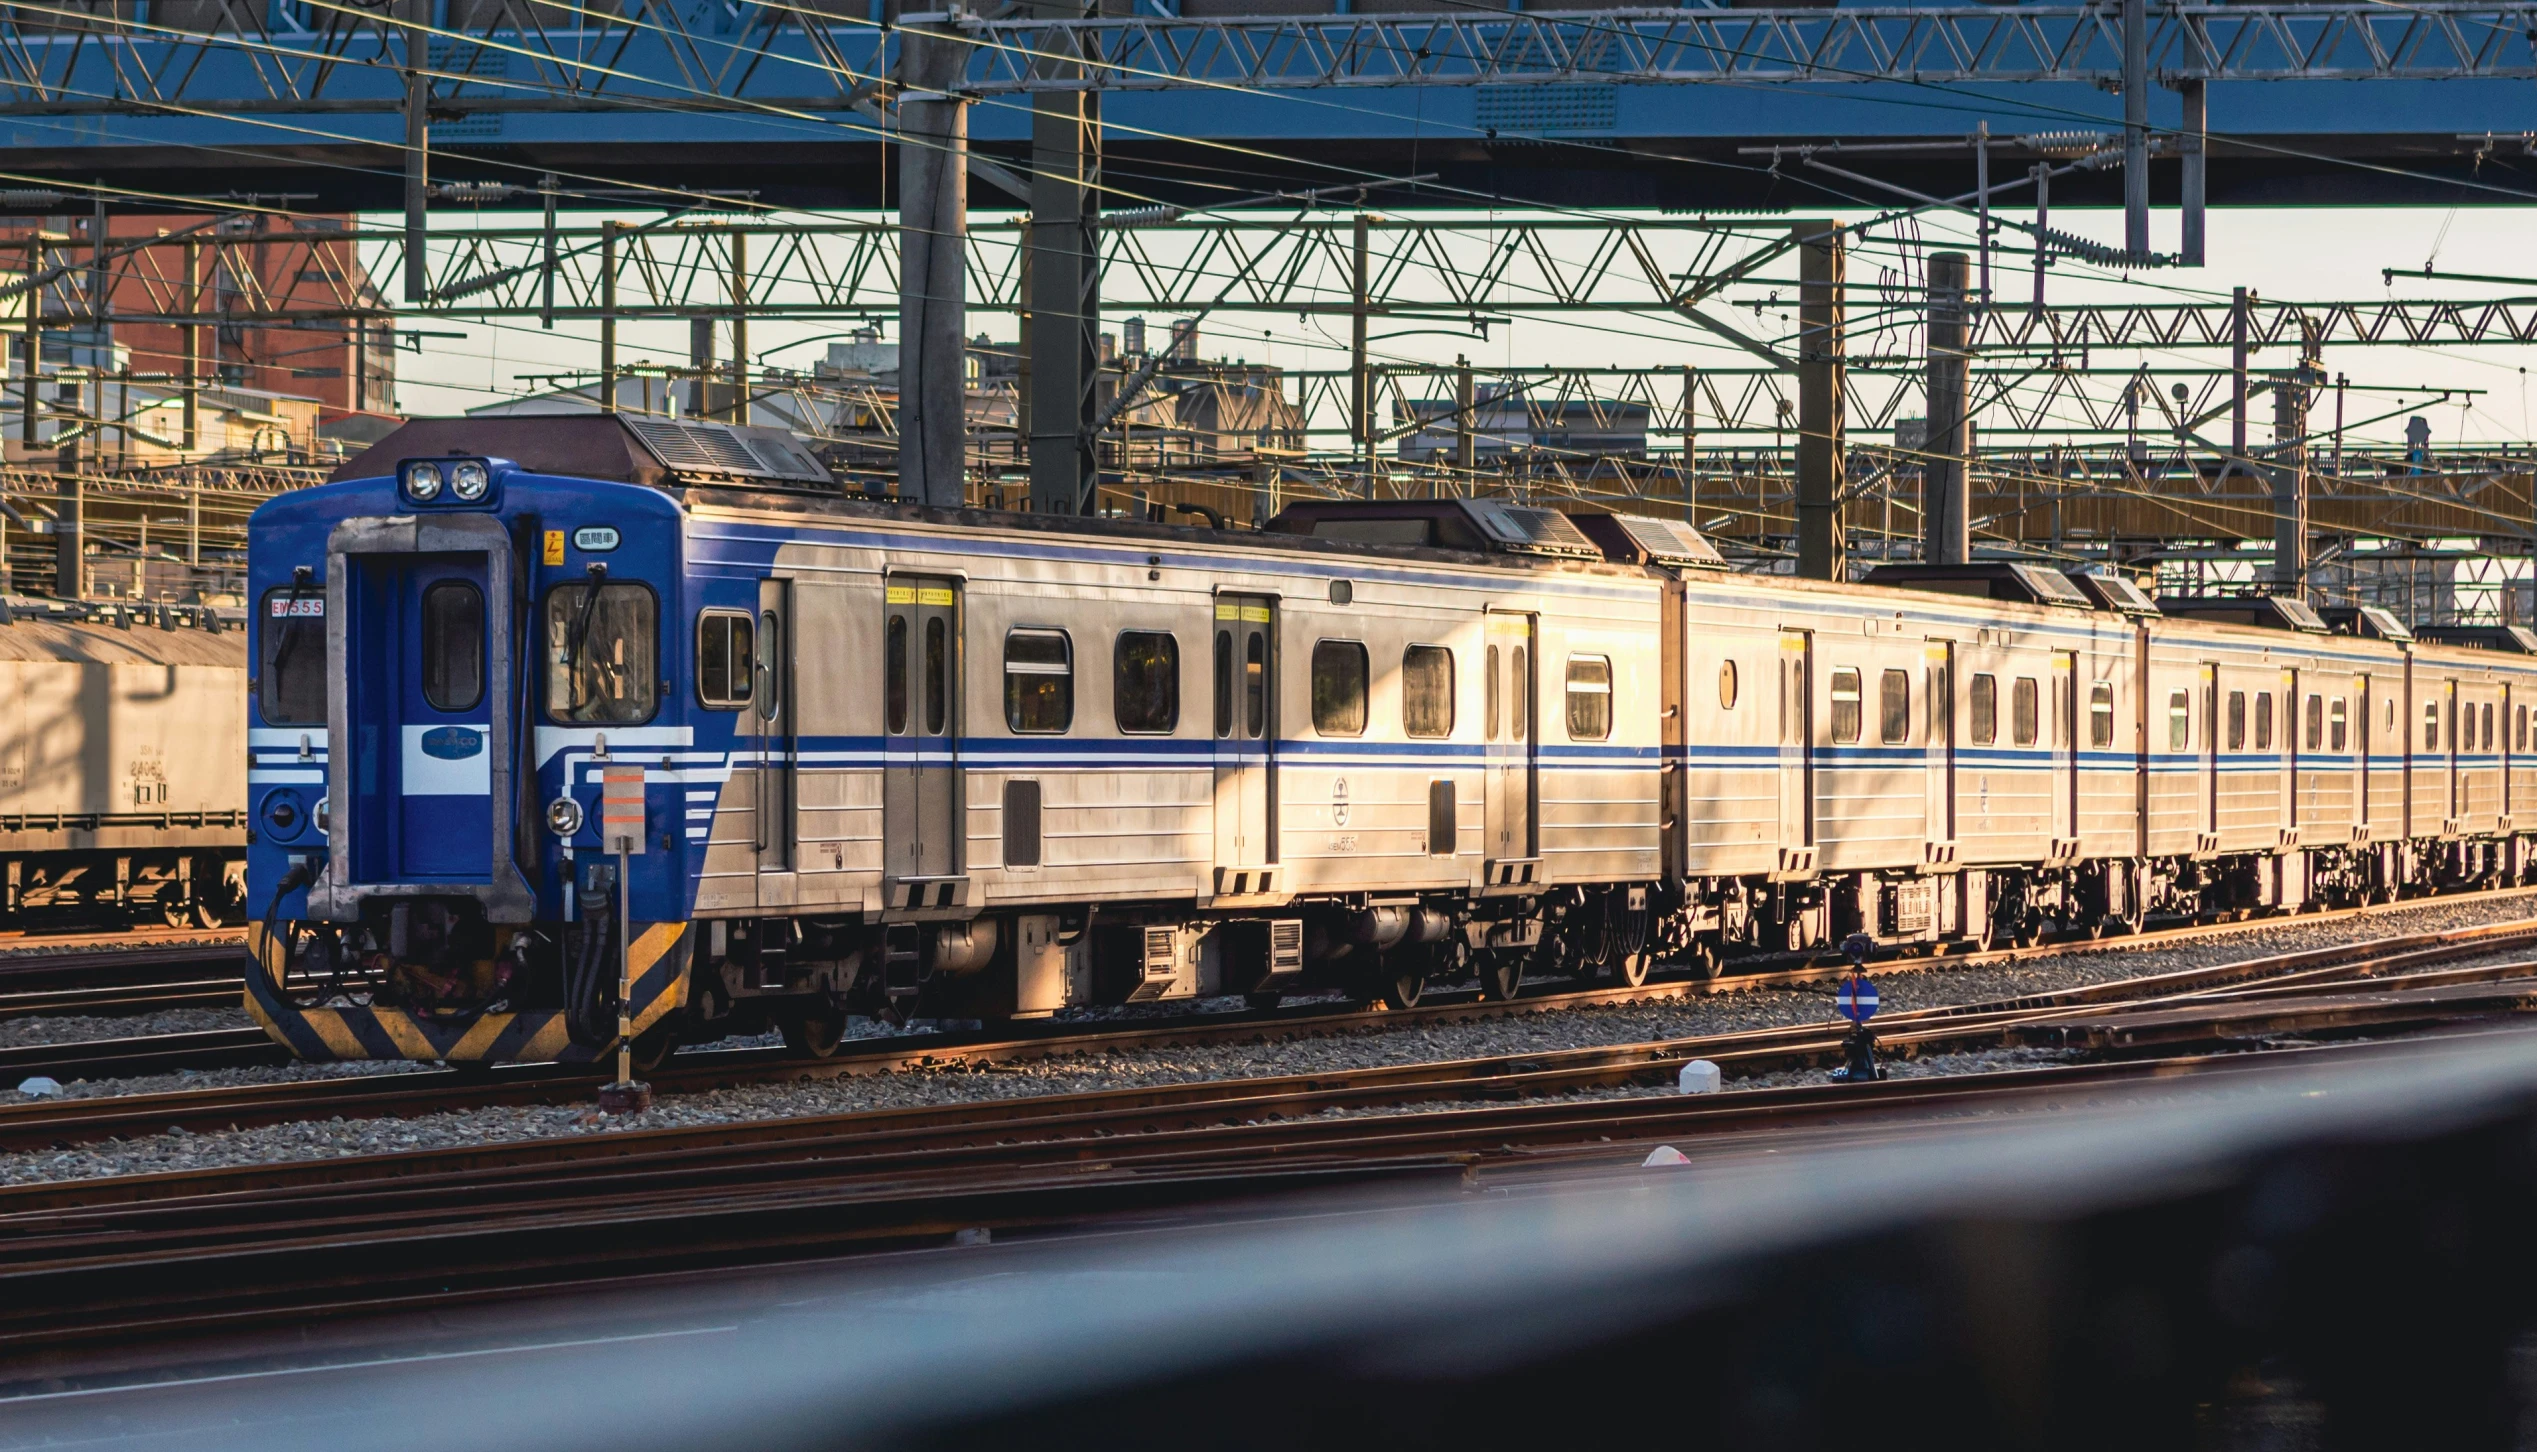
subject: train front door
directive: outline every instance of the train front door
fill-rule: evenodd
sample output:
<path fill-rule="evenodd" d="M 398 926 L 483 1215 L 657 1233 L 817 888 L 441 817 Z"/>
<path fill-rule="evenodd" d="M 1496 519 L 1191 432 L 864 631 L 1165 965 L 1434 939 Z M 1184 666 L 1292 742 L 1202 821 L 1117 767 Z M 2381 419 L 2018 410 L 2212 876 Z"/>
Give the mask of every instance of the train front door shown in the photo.
<path fill-rule="evenodd" d="M 345 622 L 352 787 L 349 822 L 356 882 L 489 882 L 493 876 L 494 708 L 488 687 L 487 560 L 483 554 L 382 553 L 350 556 L 350 619 Z"/>
<path fill-rule="evenodd" d="M 961 873 L 962 790 L 960 756 L 961 716 L 959 693 L 962 625 L 958 582 L 938 577 L 891 576 L 885 586 L 884 679 L 884 818 L 886 877 L 914 889 Z M 894 902 L 928 905 L 948 895 L 893 893 Z"/>
<path fill-rule="evenodd" d="M 1212 636 L 1213 760 L 1215 894 L 1223 896 L 1274 891 L 1278 856 L 1275 767 L 1277 686 L 1276 607 L 1270 596 L 1218 595 Z"/>
<path fill-rule="evenodd" d="M 790 907 L 794 902 L 797 815 L 798 735 L 794 718 L 792 581 L 784 579 L 761 580 L 750 708 L 744 719 L 751 734 L 750 757 L 754 769 L 757 899 L 760 907 Z"/>
<path fill-rule="evenodd" d="M 1492 612 L 1487 616 L 1483 656 L 1484 682 L 1483 731 L 1486 764 L 1484 829 L 1488 882 L 1537 881 L 1538 874 L 1511 866 L 1537 860 L 1536 810 L 1538 801 L 1537 748 L 1538 662 L 1536 617 L 1528 613 Z"/>

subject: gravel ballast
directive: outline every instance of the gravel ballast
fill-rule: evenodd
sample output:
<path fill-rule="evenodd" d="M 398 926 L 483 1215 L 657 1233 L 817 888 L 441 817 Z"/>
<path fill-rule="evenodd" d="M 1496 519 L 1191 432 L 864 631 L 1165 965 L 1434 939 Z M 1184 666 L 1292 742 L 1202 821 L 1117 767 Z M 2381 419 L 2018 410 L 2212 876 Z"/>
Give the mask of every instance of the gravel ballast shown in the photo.
<path fill-rule="evenodd" d="M 1309 1039 L 1102 1051 L 1022 1064 L 958 1066 L 741 1086 L 663 1097 L 646 1114 L 614 1119 L 583 1105 L 491 1107 L 408 1119 L 327 1120 L 201 1134 L 173 1133 L 129 1141 L 0 1156 L 0 1185 L 495 1143 L 568 1135 L 696 1125 L 1248 1077 L 1326 1072 L 1674 1038 L 1832 1020 L 1830 992 L 1825 990 L 1759 989 L 1680 1001 L 1569 1008 L 1498 1019 L 1437 1023 L 1405 1022 Z M 1876 975 L 1887 1012 L 1984 1000 L 2357 942 L 2528 917 L 2533 899 L 2514 897 L 2470 903 L 2437 903 L 2333 922 L 2290 922 L 2149 948 L 2087 948 L 2017 961 Z M 423 1067 L 390 1063 L 239 1069 L 65 1086 L 80 1096 L 278 1082 Z M 1893 1063 L 1888 1072 L 1915 1075 L 2067 1062 L 2062 1056 L 2023 1051 L 1983 1051 Z M 1727 1081 L 1729 1091 L 1786 1082 L 1819 1082 L 1820 1075 L 1793 1074 Z"/>

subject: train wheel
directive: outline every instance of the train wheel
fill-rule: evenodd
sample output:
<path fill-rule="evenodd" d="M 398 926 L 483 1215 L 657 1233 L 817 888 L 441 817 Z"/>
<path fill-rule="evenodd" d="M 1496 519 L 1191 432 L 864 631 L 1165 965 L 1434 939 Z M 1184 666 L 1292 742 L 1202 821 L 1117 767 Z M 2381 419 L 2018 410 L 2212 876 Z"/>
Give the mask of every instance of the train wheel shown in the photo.
<path fill-rule="evenodd" d="M 1389 955 L 1375 971 L 1375 997 L 1392 1009 L 1415 1008 L 1422 999 L 1429 968 L 1429 954 L 1412 951 Z"/>
<path fill-rule="evenodd" d="M 218 905 L 207 900 L 197 899 L 191 905 L 191 918 L 194 925 L 207 930 L 220 928 L 229 922 L 229 915 Z M 183 923 L 171 923 L 171 926 L 183 926 Z"/>
<path fill-rule="evenodd" d="M 182 929 L 192 924 L 201 909 L 179 901 L 162 900 L 158 906 L 164 924 L 171 929 Z"/>
<path fill-rule="evenodd" d="M 1617 953 L 1604 967 L 1617 986 L 1634 989 L 1645 985 L 1652 965 L 1653 953 L 1641 948 Z"/>
<path fill-rule="evenodd" d="M 1516 997 L 1523 977 L 1523 954 L 1515 951 L 1485 952 L 1480 958 L 1477 974 L 1484 1000 L 1497 1001 L 1511 1001 Z"/>
<path fill-rule="evenodd" d="M 1681 961 L 1693 980 L 1705 982 L 1716 979 L 1723 970 L 1722 958 L 1715 946 L 1705 941 L 1695 940 L 1684 952 Z"/>
<path fill-rule="evenodd" d="M 664 1064 L 676 1047 L 676 1024 L 667 1017 L 637 1036 L 631 1046 L 630 1060 L 632 1071 L 639 1076 L 649 1076 Z"/>
<path fill-rule="evenodd" d="M 780 1029 L 788 1051 L 796 1055 L 817 1059 L 834 1057 L 843 1041 L 844 1017 L 831 1009 L 816 1012 L 787 1013 L 780 1021 Z"/>

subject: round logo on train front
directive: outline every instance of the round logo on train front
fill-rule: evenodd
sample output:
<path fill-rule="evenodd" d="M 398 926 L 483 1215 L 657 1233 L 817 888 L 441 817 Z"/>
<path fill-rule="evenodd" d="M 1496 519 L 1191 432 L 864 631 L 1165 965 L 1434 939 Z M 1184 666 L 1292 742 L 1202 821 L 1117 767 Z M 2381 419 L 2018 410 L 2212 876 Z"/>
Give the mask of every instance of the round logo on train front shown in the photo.
<path fill-rule="evenodd" d="M 457 726 L 442 726 L 425 731 L 420 738 L 421 749 L 431 757 L 446 760 L 461 760 L 475 756 L 482 751 L 484 742 L 483 733 L 472 728 Z"/>

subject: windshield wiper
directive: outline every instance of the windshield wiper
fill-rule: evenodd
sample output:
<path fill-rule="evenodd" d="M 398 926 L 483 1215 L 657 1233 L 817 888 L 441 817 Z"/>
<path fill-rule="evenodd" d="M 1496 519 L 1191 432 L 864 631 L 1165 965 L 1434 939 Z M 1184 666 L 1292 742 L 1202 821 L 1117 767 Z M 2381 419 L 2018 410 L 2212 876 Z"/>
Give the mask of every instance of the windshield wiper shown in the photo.
<path fill-rule="evenodd" d="M 305 592 L 314 573 L 308 565 L 294 568 L 294 582 L 283 598 L 286 624 L 270 668 L 271 673 L 278 678 L 283 675 L 299 640 L 307 630 L 306 619 L 288 608 L 307 596 Z"/>
<path fill-rule="evenodd" d="M 596 603 L 606 576 L 606 563 L 593 561 L 586 568 L 591 582 L 585 586 L 585 595 L 573 625 L 567 634 L 560 663 L 563 667 L 568 690 L 573 693 L 567 704 L 569 709 L 579 705 L 575 665 L 593 619 Z"/>

